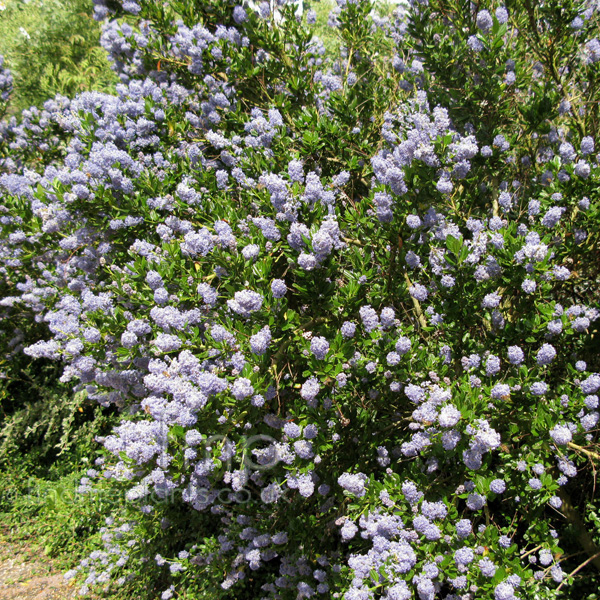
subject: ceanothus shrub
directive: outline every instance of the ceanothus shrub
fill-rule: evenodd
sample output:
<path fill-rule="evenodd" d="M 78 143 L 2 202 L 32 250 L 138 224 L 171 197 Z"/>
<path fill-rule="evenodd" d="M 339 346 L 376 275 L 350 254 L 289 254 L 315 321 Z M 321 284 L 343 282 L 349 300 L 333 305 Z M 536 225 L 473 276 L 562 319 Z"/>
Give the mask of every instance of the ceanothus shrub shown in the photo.
<path fill-rule="evenodd" d="M 251 8 L 218 3 L 213 14 L 173 0 L 164 6 L 142 0 L 96 4 L 96 16 L 106 21 L 103 41 L 122 80 L 116 96 L 87 92 L 3 126 L 2 194 L 6 201 L 0 254 L 9 289 L 1 305 L 27 312 L 49 332 L 24 348 L 27 355 L 63 361 L 63 378 L 104 406 L 119 406 L 123 421 L 101 441 L 105 450 L 81 485 L 81 494 L 111 489 L 124 495 L 102 531 L 103 546 L 68 575 L 81 577 L 84 592 L 97 584 L 129 585 L 149 564 L 159 572 L 163 599 L 191 584 L 214 597 L 387 599 L 550 598 L 572 582 L 562 557 L 573 527 L 590 559 L 598 549 L 592 533 L 584 529 L 569 494 L 585 499 L 594 485 L 585 461 L 596 456 L 600 370 L 594 338 L 600 314 L 596 295 L 599 167 L 595 155 L 596 105 L 590 96 L 596 76 L 596 7 L 555 2 L 544 6 L 421 2 L 387 20 L 370 14 L 370 3 L 340 1 L 330 20 L 343 42 L 338 56 L 329 57 L 293 6 Z M 56 132 L 42 151 L 35 140 L 45 132 Z"/>
<path fill-rule="evenodd" d="M 13 86 L 13 78 L 11 73 L 9 69 L 4 66 L 4 57 L 0 55 L 0 99 L 2 102 L 2 115 L 4 114 L 5 106 L 9 99 Z"/>

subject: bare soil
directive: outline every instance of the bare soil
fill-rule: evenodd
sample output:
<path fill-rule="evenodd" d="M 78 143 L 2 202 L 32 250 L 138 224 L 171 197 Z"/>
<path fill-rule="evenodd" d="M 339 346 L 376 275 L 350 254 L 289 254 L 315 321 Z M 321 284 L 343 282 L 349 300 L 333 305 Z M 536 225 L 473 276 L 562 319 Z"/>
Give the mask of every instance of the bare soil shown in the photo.
<path fill-rule="evenodd" d="M 76 598 L 77 587 L 71 583 L 64 580 L 62 571 L 57 568 L 50 559 L 38 550 L 34 550 L 22 541 L 11 542 L 9 533 L 3 530 L 0 534 L 0 600 L 70 600 Z"/>

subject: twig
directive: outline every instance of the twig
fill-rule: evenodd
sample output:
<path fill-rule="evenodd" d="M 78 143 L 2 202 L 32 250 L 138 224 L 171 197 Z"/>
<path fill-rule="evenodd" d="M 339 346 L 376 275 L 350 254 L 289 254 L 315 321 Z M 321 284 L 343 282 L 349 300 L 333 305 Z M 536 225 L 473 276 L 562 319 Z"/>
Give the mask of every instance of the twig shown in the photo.
<path fill-rule="evenodd" d="M 423 328 L 427 327 L 427 322 L 422 311 L 419 301 L 411 295 L 411 298 L 420 324 Z M 407 273 L 405 271 L 404 277 L 409 287 L 413 285 Z"/>
<path fill-rule="evenodd" d="M 571 448 L 584 454 L 590 458 L 593 458 L 600 461 L 600 454 L 597 453 L 586 449 L 572 442 L 570 442 L 566 445 Z"/>
<path fill-rule="evenodd" d="M 522 559 L 532 553 L 535 552 L 543 546 L 539 545 L 532 549 L 520 555 L 521 560 Z"/>
<path fill-rule="evenodd" d="M 561 582 L 556 591 L 558 592 L 568 580 L 568 578 L 571 578 L 588 564 L 596 559 L 600 557 L 600 552 L 599 552 L 592 556 L 587 559 L 577 567 Z"/>
<path fill-rule="evenodd" d="M 363 247 L 364 245 L 363 243 L 356 239 L 349 238 L 345 237 L 342 237 L 343 241 L 349 244 L 353 244 L 359 246 L 359 247 Z"/>
<path fill-rule="evenodd" d="M 588 562 L 592 562 L 596 568 L 600 571 L 600 549 L 596 544 L 590 534 L 587 530 L 585 524 L 578 512 L 574 507 L 568 494 L 562 487 L 557 494 L 562 499 L 562 510 L 567 520 L 574 528 L 580 544 L 583 549 L 587 552 L 590 557 Z"/>

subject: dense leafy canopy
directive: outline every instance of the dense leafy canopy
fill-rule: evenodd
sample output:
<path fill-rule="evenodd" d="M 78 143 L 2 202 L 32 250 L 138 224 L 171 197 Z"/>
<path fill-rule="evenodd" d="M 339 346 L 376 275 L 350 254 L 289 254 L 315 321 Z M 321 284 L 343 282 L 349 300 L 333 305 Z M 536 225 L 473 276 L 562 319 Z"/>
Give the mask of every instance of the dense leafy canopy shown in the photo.
<path fill-rule="evenodd" d="M 381 19 L 369 3 L 340 0 L 329 18 L 342 43 L 333 57 L 313 34 L 314 13 L 295 15 L 295 5 L 244 7 L 225 1 L 96 1 L 95 16 L 104 22 L 102 40 L 120 79 L 116 96 L 92 91 L 56 99 L 0 125 L 1 323 L 6 353 L 61 361 L 64 381 L 102 406 L 119 408 L 120 422 L 103 440 L 103 455 L 81 483 L 81 494 L 114 493 L 103 536 L 105 545 L 74 569 L 85 591 L 97 585 L 130 585 L 152 576 L 165 600 L 186 589 L 206 598 L 481 599 L 554 598 L 559 591 L 593 592 L 600 537 L 574 507 L 594 500 L 600 379 L 598 352 L 598 235 L 600 166 L 596 154 L 600 36 L 596 3 L 573 1 L 421 1 Z M 8 99 L 10 76 L 0 75 L 1 101 Z M 575 579 L 566 575 L 587 560 Z"/>

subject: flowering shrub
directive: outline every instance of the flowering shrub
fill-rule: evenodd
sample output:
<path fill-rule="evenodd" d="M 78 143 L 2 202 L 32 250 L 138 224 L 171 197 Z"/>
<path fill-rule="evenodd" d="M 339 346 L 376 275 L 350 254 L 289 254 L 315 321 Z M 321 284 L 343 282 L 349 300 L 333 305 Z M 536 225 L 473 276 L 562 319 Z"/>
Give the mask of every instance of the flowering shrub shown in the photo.
<path fill-rule="evenodd" d="M 13 85 L 13 79 L 11 74 L 9 70 L 4 67 L 4 58 L 0 56 L 0 100 L 2 100 L 3 105 L 8 101 Z"/>
<path fill-rule="evenodd" d="M 80 486 L 89 495 L 108 487 L 124 494 L 124 503 L 107 518 L 101 549 L 68 574 L 81 578 L 83 593 L 96 584 L 129 584 L 153 567 L 166 600 L 187 584 L 215 597 L 385 599 L 390 600 L 551 598 L 575 580 L 565 571 L 563 539 L 598 563 L 597 533 L 586 529 L 569 494 L 585 502 L 594 491 L 589 461 L 597 460 L 599 365 L 595 335 L 598 325 L 598 162 L 595 154 L 597 69 L 600 58 L 596 7 L 583 2 L 511 3 L 416 2 L 387 20 L 371 14 L 371 3 L 341 1 L 329 19 L 342 41 L 340 56 L 328 57 L 311 32 L 312 16 L 296 17 L 293 5 L 252 9 L 223 2 L 97 1 L 95 15 L 104 22 L 103 43 L 122 82 L 114 96 L 92 92 L 55 100 L 2 126 L 2 195 L 3 327 L 8 333 L 18 318 L 47 325 L 42 340 L 21 327 L 18 341 L 27 355 L 63 361 L 63 379 L 104 406 L 118 406 L 123 420 L 103 441 L 104 453 Z"/>

